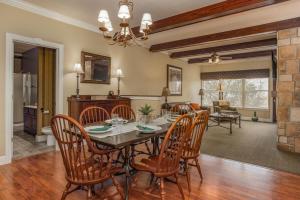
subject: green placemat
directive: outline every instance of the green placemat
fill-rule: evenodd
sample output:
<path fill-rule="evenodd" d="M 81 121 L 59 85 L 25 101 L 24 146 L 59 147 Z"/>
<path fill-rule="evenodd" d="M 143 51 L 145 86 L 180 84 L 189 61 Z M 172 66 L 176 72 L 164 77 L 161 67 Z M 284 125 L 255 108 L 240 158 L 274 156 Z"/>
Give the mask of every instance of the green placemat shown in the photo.
<path fill-rule="evenodd" d="M 154 129 L 144 126 L 138 125 L 136 126 L 139 130 L 144 131 L 154 131 Z"/>
<path fill-rule="evenodd" d="M 102 126 L 104 127 L 99 128 L 101 127 L 96 128 L 92 128 L 88 130 L 90 131 L 94 131 L 92 132 L 101 131 L 105 131 L 111 128 L 110 126 Z"/>

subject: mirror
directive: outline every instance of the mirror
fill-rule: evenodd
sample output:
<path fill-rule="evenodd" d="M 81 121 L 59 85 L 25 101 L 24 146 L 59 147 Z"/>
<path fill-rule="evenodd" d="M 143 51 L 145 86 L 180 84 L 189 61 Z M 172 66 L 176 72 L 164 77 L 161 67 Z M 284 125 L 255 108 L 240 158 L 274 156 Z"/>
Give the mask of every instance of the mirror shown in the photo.
<path fill-rule="evenodd" d="M 81 81 L 83 83 L 87 83 L 106 84 L 110 84 L 111 64 L 111 58 L 109 57 L 94 54 L 86 52 L 82 52 L 81 55 L 81 61 L 84 74 L 82 74 Z"/>

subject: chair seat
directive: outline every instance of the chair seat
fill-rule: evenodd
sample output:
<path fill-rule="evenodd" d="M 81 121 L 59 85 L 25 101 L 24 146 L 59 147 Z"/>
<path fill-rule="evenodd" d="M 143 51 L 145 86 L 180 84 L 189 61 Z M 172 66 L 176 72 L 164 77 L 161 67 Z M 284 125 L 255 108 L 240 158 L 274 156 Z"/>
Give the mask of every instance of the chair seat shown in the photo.
<path fill-rule="evenodd" d="M 120 167 L 116 167 L 114 166 L 108 167 L 108 163 L 106 162 L 102 162 L 101 164 L 96 160 L 90 160 L 89 158 L 89 161 L 80 163 L 77 164 L 77 168 L 81 168 L 82 169 L 75 180 L 70 179 L 72 178 L 67 178 L 72 182 L 80 182 L 86 180 L 88 180 L 92 182 L 102 180 L 109 179 L 111 175 L 121 172 L 122 172 L 123 169 Z"/>
<path fill-rule="evenodd" d="M 157 169 L 158 165 L 158 156 L 152 156 L 154 157 L 142 158 L 141 161 L 137 162 L 133 162 L 132 165 L 135 169 L 142 171 L 147 171 L 153 173 L 155 173 Z"/>
<path fill-rule="evenodd" d="M 158 161 L 159 157 L 157 156 L 151 156 L 147 158 L 142 158 L 141 160 L 137 162 L 133 162 L 132 165 L 136 170 L 149 172 L 154 174 L 157 176 L 161 176 L 165 177 L 169 176 L 173 174 L 180 169 L 179 168 L 174 168 L 173 166 L 169 166 L 167 160 L 162 160 L 159 165 L 159 163 Z"/>

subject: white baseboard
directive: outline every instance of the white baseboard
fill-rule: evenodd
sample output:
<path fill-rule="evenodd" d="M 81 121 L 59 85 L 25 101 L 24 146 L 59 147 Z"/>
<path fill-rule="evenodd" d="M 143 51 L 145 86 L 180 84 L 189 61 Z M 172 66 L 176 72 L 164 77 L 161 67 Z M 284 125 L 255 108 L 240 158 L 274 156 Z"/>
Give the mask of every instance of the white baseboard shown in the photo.
<path fill-rule="evenodd" d="M 20 131 L 24 130 L 24 123 L 14 123 L 13 127 L 13 131 Z"/>
<path fill-rule="evenodd" d="M 0 156 L 0 165 L 3 165 L 11 163 L 10 162 L 7 156 L 3 155 L 5 156 Z"/>

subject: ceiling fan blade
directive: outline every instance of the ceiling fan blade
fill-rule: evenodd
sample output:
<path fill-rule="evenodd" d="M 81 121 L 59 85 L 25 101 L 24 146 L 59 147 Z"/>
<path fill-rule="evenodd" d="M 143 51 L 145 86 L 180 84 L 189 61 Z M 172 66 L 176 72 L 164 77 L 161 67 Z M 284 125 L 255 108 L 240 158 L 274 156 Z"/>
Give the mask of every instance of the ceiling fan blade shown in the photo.
<path fill-rule="evenodd" d="M 226 57 L 219 57 L 223 60 L 231 60 L 232 58 L 233 57 L 228 57 L 224 56 Z"/>

